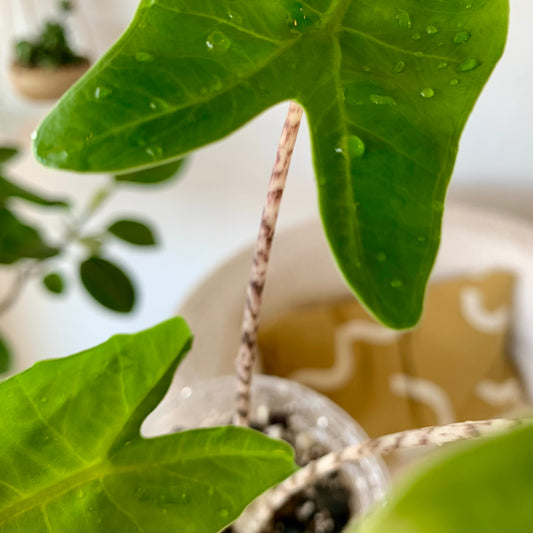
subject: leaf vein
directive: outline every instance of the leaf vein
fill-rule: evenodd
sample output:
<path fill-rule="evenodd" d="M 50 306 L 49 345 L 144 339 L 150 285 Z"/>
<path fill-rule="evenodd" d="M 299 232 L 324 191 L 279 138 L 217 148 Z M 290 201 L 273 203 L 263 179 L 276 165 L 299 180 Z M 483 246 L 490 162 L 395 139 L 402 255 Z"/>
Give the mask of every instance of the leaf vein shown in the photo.
<path fill-rule="evenodd" d="M 342 26 L 341 30 L 351 34 L 357 35 L 368 41 L 372 42 L 386 48 L 394 50 L 418 58 L 418 52 L 402 48 L 382 40 L 358 29 Z M 436 60 L 459 64 L 461 61 L 449 57 L 423 53 L 423 58 L 435 59 Z"/>
<path fill-rule="evenodd" d="M 274 44 L 279 45 L 283 42 L 267 36 L 259 34 L 253 31 L 227 21 L 216 16 L 203 13 L 193 12 L 188 12 L 175 9 L 166 4 L 156 3 L 157 6 L 168 11 L 182 15 L 186 15 L 200 18 L 210 20 L 229 27 L 258 39 L 267 41 Z"/>

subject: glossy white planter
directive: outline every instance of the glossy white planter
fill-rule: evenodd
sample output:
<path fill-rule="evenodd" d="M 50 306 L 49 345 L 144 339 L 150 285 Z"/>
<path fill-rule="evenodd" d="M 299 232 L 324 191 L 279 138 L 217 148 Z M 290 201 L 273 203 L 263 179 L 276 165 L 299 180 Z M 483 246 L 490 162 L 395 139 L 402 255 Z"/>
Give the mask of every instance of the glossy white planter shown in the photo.
<path fill-rule="evenodd" d="M 332 451 L 365 441 L 368 437 L 357 423 L 345 412 L 326 397 L 306 387 L 291 381 L 271 376 L 255 375 L 252 387 L 252 421 L 261 417 L 260 411 L 267 407 L 270 412 L 282 412 L 290 416 L 291 428 L 306 437 Z M 236 385 L 234 376 L 225 376 L 199 382 L 190 387 L 184 387 L 179 393 L 163 403 L 143 424 L 143 435 L 150 436 L 172 432 L 178 428 L 185 429 L 226 425 L 231 422 L 235 409 L 235 397 Z M 369 509 L 383 498 L 389 483 L 388 473 L 380 459 L 368 456 L 355 465 L 346 465 L 343 470 L 347 482 L 353 490 L 352 508 L 362 512 Z"/>
<path fill-rule="evenodd" d="M 512 351 L 531 393 L 533 389 L 533 329 L 533 228 L 524 222 L 467 206 L 450 205 L 446 209 L 441 247 L 432 279 L 440 279 L 456 275 L 481 273 L 491 269 L 504 268 L 515 272 L 518 281 L 516 289 L 512 328 Z M 240 323 L 253 250 L 252 245 L 222 265 L 193 290 L 177 312 L 185 317 L 195 335 L 194 347 L 181 368 L 173 388 L 175 393 L 184 386 L 209 377 L 230 374 L 234 371 L 234 360 L 238 345 Z M 265 289 L 262 318 L 267 319 L 306 304 L 338 299 L 350 294 L 333 261 L 319 220 L 312 221 L 276 235 Z"/>

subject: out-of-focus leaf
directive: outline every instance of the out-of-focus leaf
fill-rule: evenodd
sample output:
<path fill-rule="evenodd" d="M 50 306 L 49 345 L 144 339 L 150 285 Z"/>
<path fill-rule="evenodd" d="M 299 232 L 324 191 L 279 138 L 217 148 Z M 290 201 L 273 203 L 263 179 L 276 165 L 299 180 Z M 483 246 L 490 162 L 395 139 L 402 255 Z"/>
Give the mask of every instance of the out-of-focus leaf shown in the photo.
<path fill-rule="evenodd" d="M 124 219 L 115 222 L 109 226 L 108 231 L 116 237 L 129 243 L 142 246 L 156 245 L 156 240 L 152 231 L 148 226 L 143 223 L 137 221 Z"/>
<path fill-rule="evenodd" d="M 46 289 L 50 292 L 54 294 L 62 294 L 65 290 L 65 283 L 63 278 L 58 272 L 54 272 L 46 275 L 43 279 L 43 284 Z"/>
<path fill-rule="evenodd" d="M 11 350 L 8 345 L 4 337 L 0 333 L 0 374 L 8 371 L 11 365 L 11 358 L 12 360 Z"/>
<path fill-rule="evenodd" d="M 18 148 L 12 147 L 0 147 L 0 165 L 15 157 L 19 152 Z"/>
<path fill-rule="evenodd" d="M 397 329 L 412 327 L 420 318 L 426 285 L 438 249 L 445 194 L 457 153 L 460 135 L 476 100 L 503 51 L 507 35 L 509 0 L 335 0 L 143 0 L 129 29 L 85 77 L 68 92 L 38 128 L 34 144 L 36 156 L 47 165 L 81 171 L 118 173 L 171 160 L 226 136 L 273 105 L 291 99 L 303 104 L 309 121 L 321 215 L 330 246 L 347 281 L 365 306 L 380 320 Z"/>
<path fill-rule="evenodd" d="M 36 193 L 20 187 L 9 180 L 0 176 L 0 205 L 4 204 L 8 198 L 16 197 L 32 203 L 44 206 L 49 206 L 68 207 L 69 204 L 66 201 L 58 199 L 48 199 L 36 194 Z"/>
<path fill-rule="evenodd" d="M 180 159 L 168 163 L 132 172 L 121 174 L 114 177 L 119 182 L 128 182 L 142 184 L 154 184 L 161 183 L 179 176 L 184 168 L 186 159 Z"/>
<path fill-rule="evenodd" d="M 70 357 L 39 363 L 27 371 L 0 384 L 0 533 L 43 533 L 216 533 L 236 518 L 254 497 L 291 474 L 295 468 L 289 446 L 248 429 L 232 427 L 185 431 L 162 437 L 146 439 L 140 436 L 140 425 L 166 393 L 176 368 L 191 345 L 191 334 L 183 319 L 175 318 L 139 334 L 115 336 L 102 345 Z"/>
<path fill-rule="evenodd" d="M 533 530 L 533 427 L 529 426 L 495 438 L 469 443 L 443 455 L 440 459 L 424 470 L 411 476 L 395 490 L 386 504 L 370 514 L 367 520 L 350 531 L 361 533 L 525 533 Z"/>
<path fill-rule="evenodd" d="M 58 254 L 59 250 L 49 246 L 44 242 L 39 233 L 38 230 L 21 222 L 13 213 L 6 208 L 0 208 L 0 264 L 11 264 L 23 258 L 45 259 Z"/>
<path fill-rule="evenodd" d="M 132 283 L 127 275 L 116 265 L 100 257 L 94 256 L 82 262 L 80 266 L 80 276 L 83 284 L 91 296 L 103 306 L 116 312 L 127 313 L 132 310 L 135 302 L 135 291 Z"/>

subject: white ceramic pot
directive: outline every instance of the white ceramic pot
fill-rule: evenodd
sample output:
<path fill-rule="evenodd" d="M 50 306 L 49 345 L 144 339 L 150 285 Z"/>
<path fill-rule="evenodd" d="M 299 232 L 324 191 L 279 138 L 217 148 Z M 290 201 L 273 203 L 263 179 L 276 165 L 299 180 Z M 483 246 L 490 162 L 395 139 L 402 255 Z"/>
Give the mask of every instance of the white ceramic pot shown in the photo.
<path fill-rule="evenodd" d="M 529 393 L 533 392 L 533 359 L 531 355 L 533 343 L 533 228 L 524 222 L 467 206 L 452 205 L 447 207 L 444 219 L 442 242 L 432 279 L 440 279 L 456 275 L 480 273 L 491 269 L 504 268 L 514 272 L 518 279 L 512 325 L 512 352 L 529 388 Z M 180 369 L 173 388 L 174 395 L 184 386 L 193 384 L 198 380 L 232 373 L 239 340 L 239 331 L 253 250 L 251 245 L 219 267 L 191 292 L 178 311 L 189 323 L 195 336 L 193 349 Z M 278 233 L 275 237 L 264 295 L 262 318 L 267 319 L 306 304 L 320 303 L 345 297 L 350 293 L 333 260 L 319 220 L 313 220 L 300 226 Z"/>
<path fill-rule="evenodd" d="M 365 441 L 368 437 L 357 423 L 345 412 L 325 396 L 295 382 L 272 376 L 255 375 L 252 386 L 252 400 L 251 421 L 259 421 L 265 416 L 264 412 L 281 413 L 289 416 L 291 429 L 298 433 L 304 442 L 298 443 L 298 438 L 295 446 L 297 455 L 301 455 L 300 447 L 305 448 L 310 441 L 329 451 L 333 451 Z M 143 425 L 142 431 L 145 436 L 152 436 L 172 432 L 178 429 L 221 426 L 231 423 L 236 404 L 235 399 L 236 384 L 234 376 L 224 376 L 199 382 L 192 386 L 183 388 L 168 401 L 149 416 Z M 352 511 L 363 512 L 369 509 L 377 502 L 381 501 L 389 484 L 389 476 L 380 458 L 366 457 L 356 464 L 343 467 L 344 479 L 352 489 L 353 499 L 351 503 Z"/>

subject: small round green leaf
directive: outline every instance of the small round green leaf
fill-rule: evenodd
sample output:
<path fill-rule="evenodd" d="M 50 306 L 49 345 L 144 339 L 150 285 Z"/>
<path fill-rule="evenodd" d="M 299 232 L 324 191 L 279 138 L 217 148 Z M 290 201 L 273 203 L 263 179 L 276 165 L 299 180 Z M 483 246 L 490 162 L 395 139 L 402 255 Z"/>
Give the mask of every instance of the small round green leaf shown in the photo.
<path fill-rule="evenodd" d="M 135 302 L 135 292 L 132 283 L 126 274 L 116 265 L 100 257 L 93 256 L 84 261 L 80 266 L 80 274 L 81 280 L 86 289 L 92 297 L 102 305 L 116 312 L 127 313 L 132 310 Z"/>
<path fill-rule="evenodd" d="M 0 334 L 0 373 L 4 373 L 8 371 L 11 365 L 11 351 L 4 338 Z"/>
<path fill-rule="evenodd" d="M 152 230 L 145 224 L 137 221 L 124 219 L 116 222 L 109 226 L 108 231 L 116 237 L 122 240 L 132 244 L 143 246 L 155 245 L 156 241 Z"/>
<path fill-rule="evenodd" d="M 165 164 L 115 176 L 115 179 L 119 182 L 126 182 L 144 184 L 154 184 L 166 181 L 178 176 L 181 172 L 183 170 L 185 159 L 180 159 Z"/>
<path fill-rule="evenodd" d="M 43 284 L 48 291 L 54 294 L 60 294 L 64 293 L 65 289 L 65 285 L 63 277 L 58 273 L 54 272 L 46 275 L 43 279 Z"/>

